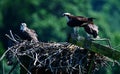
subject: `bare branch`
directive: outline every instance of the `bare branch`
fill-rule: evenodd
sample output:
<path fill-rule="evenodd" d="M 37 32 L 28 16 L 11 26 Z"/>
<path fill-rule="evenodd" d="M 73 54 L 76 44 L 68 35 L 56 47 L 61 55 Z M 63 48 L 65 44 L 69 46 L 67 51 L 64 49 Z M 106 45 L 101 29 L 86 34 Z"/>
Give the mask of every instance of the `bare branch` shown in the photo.
<path fill-rule="evenodd" d="M 0 61 L 2 61 L 6 54 L 7 53 L 9 53 L 7 52 L 11 50 L 9 47 L 8 50 L 6 50 L 3 54 L 0 59 Z"/>

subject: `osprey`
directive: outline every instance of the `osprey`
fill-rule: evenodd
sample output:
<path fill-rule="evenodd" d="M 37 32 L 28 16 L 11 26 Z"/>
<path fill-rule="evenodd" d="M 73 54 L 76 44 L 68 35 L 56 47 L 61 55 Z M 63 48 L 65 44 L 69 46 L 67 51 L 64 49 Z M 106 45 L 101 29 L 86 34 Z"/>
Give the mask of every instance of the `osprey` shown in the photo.
<path fill-rule="evenodd" d="M 20 28 L 20 29 L 25 37 L 26 37 L 26 39 L 30 41 L 39 42 L 37 38 L 37 35 L 34 30 L 28 28 L 26 24 L 27 23 L 21 23 Z"/>
<path fill-rule="evenodd" d="M 69 13 L 63 13 L 63 17 L 64 15 L 67 19 L 68 20 L 67 25 L 71 27 L 76 27 L 74 28 L 79 27 L 83 27 L 85 31 L 89 34 L 93 35 L 94 38 L 96 38 L 98 34 L 98 27 L 93 23 L 93 19 L 96 19 L 91 17 L 89 18 L 81 16 L 74 16 Z"/>

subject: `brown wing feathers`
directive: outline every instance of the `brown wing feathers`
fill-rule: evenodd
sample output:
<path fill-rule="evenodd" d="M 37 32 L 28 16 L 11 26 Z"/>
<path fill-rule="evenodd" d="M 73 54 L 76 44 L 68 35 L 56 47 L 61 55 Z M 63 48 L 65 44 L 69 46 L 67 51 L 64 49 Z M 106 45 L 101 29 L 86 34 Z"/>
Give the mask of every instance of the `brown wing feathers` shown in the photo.
<path fill-rule="evenodd" d="M 96 19 L 91 17 L 89 18 L 81 16 L 74 16 L 69 13 L 64 13 L 63 15 L 67 17 L 68 17 L 69 21 L 67 23 L 68 26 L 73 27 L 79 26 L 80 27 L 84 27 L 85 31 L 89 34 L 92 34 L 94 38 L 96 38 L 98 34 L 98 27 L 95 25 L 94 24 L 93 20 Z"/>

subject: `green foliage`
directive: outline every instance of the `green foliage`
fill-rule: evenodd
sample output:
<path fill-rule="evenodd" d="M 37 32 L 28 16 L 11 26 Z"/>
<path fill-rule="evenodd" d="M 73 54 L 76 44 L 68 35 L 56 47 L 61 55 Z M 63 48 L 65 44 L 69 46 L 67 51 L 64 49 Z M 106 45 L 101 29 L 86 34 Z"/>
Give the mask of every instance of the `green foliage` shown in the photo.
<path fill-rule="evenodd" d="M 6 60 L 4 60 L 0 62 L 0 74 L 8 74 L 12 67 L 13 66 L 9 66 L 6 64 Z M 11 74 L 20 74 L 19 70 L 20 70 L 19 66 L 17 66 Z"/>

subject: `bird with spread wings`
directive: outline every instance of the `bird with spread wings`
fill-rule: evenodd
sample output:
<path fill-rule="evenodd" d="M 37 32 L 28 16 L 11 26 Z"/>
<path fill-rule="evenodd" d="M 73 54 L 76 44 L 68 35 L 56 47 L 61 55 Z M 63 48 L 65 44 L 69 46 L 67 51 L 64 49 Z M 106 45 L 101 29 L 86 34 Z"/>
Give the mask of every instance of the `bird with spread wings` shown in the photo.
<path fill-rule="evenodd" d="M 64 15 L 66 17 L 68 21 L 67 20 L 67 25 L 74 28 L 74 33 L 78 32 L 77 31 L 78 26 L 79 27 L 83 27 L 84 29 L 87 33 L 88 36 L 89 34 L 93 36 L 95 38 L 99 37 L 98 36 L 98 26 L 97 26 L 93 23 L 93 19 L 96 19 L 91 17 L 89 18 L 81 16 L 75 16 L 69 13 L 63 13 L 63 17 Z"/>

